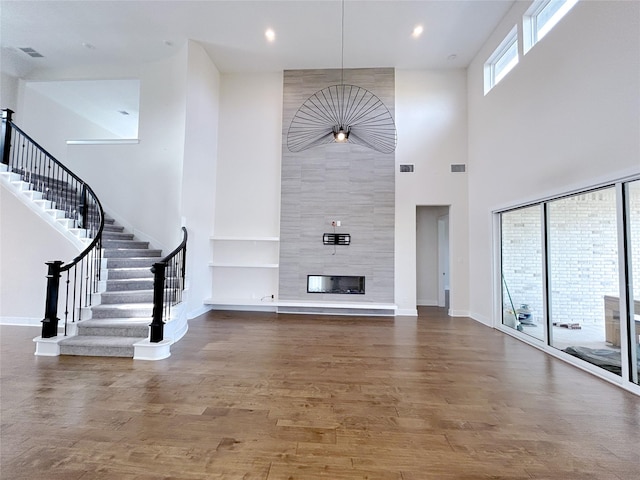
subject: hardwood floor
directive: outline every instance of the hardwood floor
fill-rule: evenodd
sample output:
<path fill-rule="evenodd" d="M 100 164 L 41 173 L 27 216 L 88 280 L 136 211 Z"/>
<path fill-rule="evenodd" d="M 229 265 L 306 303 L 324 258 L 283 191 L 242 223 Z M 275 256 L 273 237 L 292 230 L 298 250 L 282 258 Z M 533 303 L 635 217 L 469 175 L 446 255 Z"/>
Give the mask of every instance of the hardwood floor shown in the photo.
<path fill-rule="evenodd" d="M 1 326 L 1 386 L 0 478 L 8 480 L 72 480 L 231 479 L 274 480 L 297 479 L 444 480 L 497 479 L 628 480 L 640 478 L 640 398 L 598 379 L 514 339 L 468 319 L 446 317 L 440 308 L 422 309 L 420 318 L 397 318 L 302 316 L 239 312 L 211 312 L 191 321 L 188 335 L 172 349 L 171 358 L 157 362 L 85 357 L 35 357 L 32 340 L 38 329 Z"/>

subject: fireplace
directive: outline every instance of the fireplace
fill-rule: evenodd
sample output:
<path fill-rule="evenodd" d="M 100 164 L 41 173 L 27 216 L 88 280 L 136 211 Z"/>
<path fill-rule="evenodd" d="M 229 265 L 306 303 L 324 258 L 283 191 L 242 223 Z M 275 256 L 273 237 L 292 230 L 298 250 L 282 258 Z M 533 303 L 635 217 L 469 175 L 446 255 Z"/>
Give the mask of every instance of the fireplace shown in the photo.
<path fill-rule="evenodd" d="M 365 294 L 365 277 L 363 276 L 311 275 L 307 275 L 307 293 L 343 294 Z"/>

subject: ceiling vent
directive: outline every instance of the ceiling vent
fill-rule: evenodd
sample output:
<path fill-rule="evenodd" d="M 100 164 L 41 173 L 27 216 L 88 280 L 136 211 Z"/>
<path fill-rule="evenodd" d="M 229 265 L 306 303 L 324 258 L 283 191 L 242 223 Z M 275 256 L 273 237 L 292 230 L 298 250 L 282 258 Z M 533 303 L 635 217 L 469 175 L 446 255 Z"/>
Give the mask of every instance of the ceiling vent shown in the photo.
<path fill-rule="evenodd" d="M 44 56 L 32 48 L 28 47 L 23 47 L 25 48 L 18 48 L 25 53 L 34 58 L 40 58 L 44 57 Z"/>
<path fill-rule="evenodd" d="M 413 173 L 414 171 L 414 164 L 400 164 L 400 169 L 398 170 L 402 173 Z"/>
<path fill-rule="evenodd" d="M 451 172 L 454 173 L 465 173 L 466 171 L 466 164 L 451 164 Z"/>

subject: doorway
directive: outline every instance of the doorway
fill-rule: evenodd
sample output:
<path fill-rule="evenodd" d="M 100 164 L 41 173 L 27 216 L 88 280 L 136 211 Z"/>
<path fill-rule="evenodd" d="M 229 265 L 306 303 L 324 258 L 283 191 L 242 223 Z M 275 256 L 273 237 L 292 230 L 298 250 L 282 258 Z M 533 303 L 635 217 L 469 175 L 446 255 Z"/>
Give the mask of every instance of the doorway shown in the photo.
<path fill-rule="evenodd" d="M 417 306 L 435 306 L 449 308 L 449 206 L 417 206 L 416 215 L 416 291 Z"/>

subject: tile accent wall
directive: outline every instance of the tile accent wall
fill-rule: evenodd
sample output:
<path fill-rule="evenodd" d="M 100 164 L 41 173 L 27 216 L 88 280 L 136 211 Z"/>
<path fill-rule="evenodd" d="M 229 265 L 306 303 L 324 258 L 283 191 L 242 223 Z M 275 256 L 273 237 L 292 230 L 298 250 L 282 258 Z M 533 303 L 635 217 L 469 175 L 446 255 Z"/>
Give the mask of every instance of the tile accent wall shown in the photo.
<path fill-rule="evenodd" d="M 395 154 L 384 154 L 353 144 L 328 144 L 297 153 L 290 152 L 287 147 L 287 134 L 291 120 L 302 103 L 315 92 L 332 85 L 340 84 L 341 70 L 293 70 L 284 72 L 283 103 L 283 142 L 281 185 L 281 216 L 279 278 L 279 299 L 284 300 L 372 303 L 394 303 Z M 395 73 L 393 68 L 377 69 L 353 69 L 344 71 L 344 83 L 356 85 L 368 90 L 380 98 L 394 117 Z M 356 275 L 365 277 L 365 295 L 311 294 L 306 292 L 307 275 Z M 325 246 L 322 240 L 323 233 L 334 233 L 330 223 L 337 219 L 343 225 L 335 228 L 336 233 L 349 233 L 352 237 L 350 246 Z"/>

